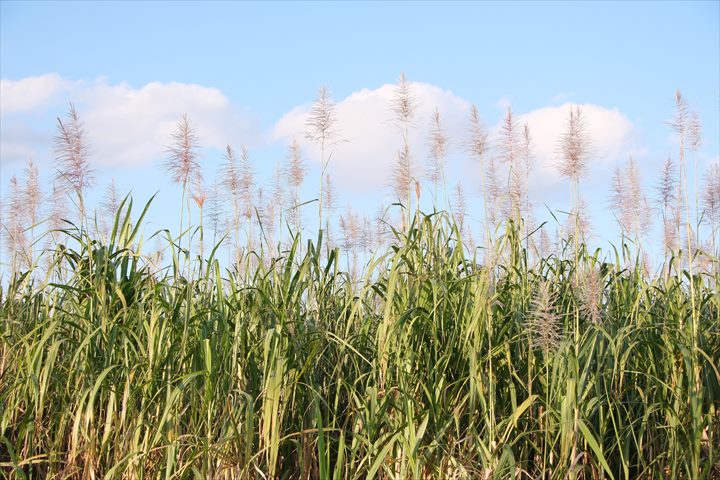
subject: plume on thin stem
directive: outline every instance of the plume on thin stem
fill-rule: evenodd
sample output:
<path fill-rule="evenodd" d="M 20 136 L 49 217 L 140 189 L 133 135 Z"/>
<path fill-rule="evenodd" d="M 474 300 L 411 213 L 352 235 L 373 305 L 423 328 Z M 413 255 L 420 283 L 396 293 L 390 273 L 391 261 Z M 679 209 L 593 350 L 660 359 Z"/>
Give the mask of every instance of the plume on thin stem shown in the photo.
<path fill-rule="evenodd" d="M 241 188 L 241 177 L 236 154 L 232 147 L 228 144 L 225 150 L 223 163 L 221 169 L 222 178 L 220 183 L 223 189 L 224 199 L 230 202 L 232 209 L 232 216 L 230 220 L 230 228 L 234 241 L 234 257 L 239 259 L 240 240 L 241 208 L 240 204 Z"/>
<path fill-rule="evenodd" d="M 677 195 L 677 174 L 675 164 L 669 155 L 663 165 L 659 181 L 656 186 L 656 204 L 659 206 L 663 223 L 663 244 L 666 252 L 672 251 L 676 246 L 681 214 L 678 204 L 679 199 Z"/>
<path fill-rule="evenodd" d="M 465 218 L 467 213 L 467 204 L 463 186 L 459 180 L 456 184 L 454 191 L 454 212 L 455 218 L 461 231 L 462 231 L 465 222 Z"/>
<path fill-rule="evenodd" d="M 287 156 L 288 164 L 287 172 L 288 178 L 288 183 L 292 188 L 291 196 L 290 200 L 291 204 L 290 215 L 292 223 L 294 223 L 298 231 L 300 230 L 301 218 L 299 207 L 300 199 L 299 190 L 304 180 L 306 173 L 306 167 L 300 151 L 300 146 L 294 138 L 289 147 Z"/>
<path fill-rule="evenodd" d="M 436 107 L 431 122 L 431 129 L 429 139 L 430 150 L 429 163 L 426 175 L 428 179 L 434 184 L 434 190 L 435 200 L 437 203 L 438 185 L 442 183 L 445 190 L 445 159 L 447 154 L 448 144 L 448 138 L 441 121 L 441 117 Z"/>
<path fill-rule="evenodd" d="M 105 237 L 108 237 L 110 233 L 111 223 L 119 207 L 119 202 L 120 202 L 115 179 L 113 177 L 106 188 L 99 206 L 100 206 L 100 212 L 102 215 L 101 224 L 102 232 Z"/>
<path fill-rule="evenodd" d="M 10 272 L 13 274 L 17 273 L 23 264 L 27 265 L 26 258 L 27 238 L 26 238 L 24 221 L 26 212 L 24 206 L 23 192 L 18 182 L 17 178 L 14 174 L 10 179 L 8 197 L 5 203 L 4 219 L 2 232 L 4 238 L 4 242 L 10 262 Z"/>
<path fill-rule="evenodd" d="M 575 181 L 584 176 L 587 170 L 587 163 L 591 147 L 587 131 L 587 127 L 582 112 L 581 107 L 570 108 L 566 122 L 565 129 L 560 138 L 559 144 L 560 156 L 560 161 L 558 165 L 559 172 L 563 175 Z"/>
<path fill-rule="evenodd" d="M 225 223 L 224 217 L 223 200 L 222 202 L 224 196 L 221 187 L 221 185 L 216 178 L 215 178 L 207 193 L 207 202 L 208 206 L 207 211 L 207 215 L 213 236 L 213 245 L 217 242 L 217 238 L 219 233 Z"/>
<path fill-rule="evenodd" d="M 498 213 L 503 203 L 504 192 L 498 178 L 496 163 L 494 156 L 489 158 L 486 175 L 487 182 L 488 208 L 486 221 L 488 224 L 488 230 L 494 230 L 498 225 L 499 220 Z M 490 239 L 486 239 L 486 241 L 490 241 Z"/>
<path fill-rule="evenodd" d="M 391 108 L 394 113 L 397 124 L 403 135 L 403 144 L 398 154 L 392 177 L 392 183 L 394 192 L 401 203 L 405 202 L 407 211 L 403 218 L 403 225 L 409 225 L 411 213 L 411 191 L 410 186 L 413 176 L 413 168 L 409 144 L 409 130 L 415 116 L 417 105 L 411 91 L 411 86 L 403 72 L 395 88 Z"/>
<path fill-rule="evenodd" d="M 404 144 L 398 152 L 392 175 L 392 186 L 395 197 L 401 202 L 410 198 L 411 186 L 413 182 L 412 171 L 412 161 L 408 145 Z"/>
<path fill-rule="evenodd" d="M 191 197 L 198 207 L 202 209 L 207 199 L 207 193 L 204 184 L 202 176 L 198 175 L 195 175 L 192 180 L 191 193 Z"/>
<path fill-rule="evenodd" d="M 706 224 L 710 227 L 712 244 L 713 248 L 717 247 L 717 242 L 718 228 L 720 228 L 720 163 L 716 162 L 711 165 L 706 174 L 704 187 L 702 193 L 702 205 L 704 210 L 703 219 Z"/>
<path fill-rule="evenodd" d="M 94 173 L 88 162 L 88 148 L 85 131 L 76 111 L 74 104 L 70 103 L 68 112 L 65 121 L 57 117 L 57 130 L 54 141 L 54 150 L 57 169 L 57 179 L 61 188 L 66 192 L 77 192 L 80 201 L 79 208 L 81 217 L 84 217 L 84 197 L 86 190 L 94 184 Z"/>
<path fill-rule="evenodd" d="M 628 233 L 637 241 L 650 230 L 652 217 L 650 206 L 642 188 L 639 169 L 634 159 L 630 157 L 623 172 L 616 167 L 613 177 L 611 205 L 615 215 L 623 231 Z"/>
<path fill-rule="evenodd" d="M 489 147 L 488 142 L 488 135 L 486 127 L 480 117 L 476 106 L 472 105 L 470 113 L 470 120 L 468 130 L 468 136 L 465 145 L 466 150 L 472 158 L 482 163 Z"/>
<path fill-rule="evenodd" d="M 500 148 L 502 162 L 509 166 L 507 186 L 508 202 L 504 204 L 503 216 L 507 218 L 511 218 L 518 222 L 522 216 L 524 203 L 524 193 L 525 174 L 522 166 L 520 162 L 522 153 L 521 134 L 518 130 L 517 125 L 510 106 L 508 107 L 506 115 L 502 123 L 500 131 L 499 150 Z"/>
<path fill-rule="evenodd" d="M 401 73 L 399 80 L 394 90 L 394 96 L 391 108 L 394 113 L 400 129 L 406 132 L 413 120 L 417 109 L 417 103 L 411 91 L 411 86 L 404 73 Z"/>
<path fill-rule="evenodd" d="M 624 216 L 625 212 L 624 209 L 625 187 L 623 181 L 623 174 L 620 168 L 616 166 L 614 169 L 611 184 L 611 190 L 610 207 L 617 220 L 623 235 L 625 235 L 627 229 L 626 226 L 628 222 Z"/>
<path fill-rule="evenodd" d="M 30 156 L 25 168 L 25 186 L 23 194 L 23 198 L 27 219 L 31 226 L 37 224 L 40 218 L 40 212 L 42 200 L 42 191 L 39 184 L 39 172 L 37 167 Z"/>
<path fill-rule="evenodd" d="M 272 202 L 275 207 L 274 209 L 278 216 L 278 221 L 277 226 L 282 234 L 282 221 L 283 212 L 285 207 L 286 197 L 284 185 L 284 171 L 279 160 L 276 164 L 275 171 L 272 180 Z M 279 235 L 279 240 L 282 240 L 282 235 Z"/>
<path fill-rule="evenodd" d="M 171 137 L 173 141 L 172 145 L 167 148 L 168 157 L 165 163 L 165 170 L 170 174 L 172 181 L 186 188 L 191 180 L 200 173 L 200 167 L 198 161 L 198 142 L 196 130 L 187 114 L 182 114 L 176 125 L 176 128 Z"/>
<path fill-rule="evenodd" d="M 100 206 L 103 213 L 109 217 L 114 216 L 118 209 L 120 201 L 118 192 L 116 182 L 113 177 L 110 182 L 107 186 Z"/>
<path fill-rule="evenodd" d="M 571 216 L 575 223 L 573 227 L 574 251 L 577 257 L 578 245 L 586 228 L 580 223 L 588 218 L 582 211 L 579 182 L 581 177 L 585 175 L 591 147 L 586 124 L 579 105 L 575 109 L 571 106 L 568 113 L 565 128 L 559 140 L 559 154 L 560 160 L 557 166 L 561 175 L 568 177 L 572 183 L 571 198 L 572 209 Z"/>
<path fill-rule="evenodd" d="M 518 133 L 514 117 L 512 112 L 512 108 L 508 107 L 506 115 L 503 120 L 500 130 L 500 138 L 499 147 L 502 161 L 514 168 L 517 157 L 519 148 L 519 140 Z"/>
<path fill-rule="evenodd" d="M 236 154 L 230 145 L 227 144 L 224 155 L 224 162 L 221 168 L 222 175 L 221 184 L 225 191 L 227 198 L 233 200 L 238 199 L 240 195 L 241 183 L 239 169 Z"/>
<path fill-rule="evenodd" d="M 25 169 L 25 185 L 22 194 L 25 214 L 24 215 L 29 231 L 28 255 L 31 260 L 34 259 L 33 248 L 35 241 L 35 228 L 40 221 L 42 198 L 42 192 L 39 182 L 39 172 L 37 167 L 29 156 Z"/>
<path fill-rule="evenodd" d="M 490 231 L 488 205 L 488 194 L 485 165 L 484 162 L 486 153 L 488 149 L 488 135 L 486 127 L 480 117 L 476 106 L 472 104 L 470 112 L 469 126 L 465 143 L 465 148 L 471 158 L 479 163 L 481 186 L 481 193 L 483 198 L 484 220 L 486 241 L 490 242 Z"/>
<path fill-rule="evenodd" d="M 317 143 L 323 143 L 327 145 L 336 137 L 337 133 L 335 129 L 336 121 L 335 108 L 335 104 L 330 94 L 329 89 L 325 86 L 321 86 L 312 105 L 306 124 L 307 129 L 305 135 L 307 139 Z"/>
<path fill-rule="evenodd" d="M 326 173 L 325 178 L 325 183 L 323 192 L 324 194 L 324 201 L 326 209 L 332 211 L 336 206 L 336 195 L 337 193 L 334 184 L 330 175 Z"/>
<path fill-rule="evenodd" d="M 320 228 L 322 228 L 323 214 L 323 181 L 330 158 L 330 154 L 326 156 L 326 150 L 332 143 L 335 139 L 337 135 L 336 127 L 335 104 L 331 97 L 329 90 L 326 86 L 321 86 L 309 114 L 306 124 L 306 138 L 317 144 L 320 148 L 321 157 L 320 162 L 321 166 L 320 171 L 320 190 L 318 200 L 318 215 Z"/>
<path fill-rule="evenodd" d="M 656 194 L 657 192 L 656 202 L 664 212 L 669 210 L 673 205 L 676 200 L 677 182 L 677 174 L 675 165 L 671 157 L 669 155 L 663 165 L 659 181 L 656 187 Z"/>
<path fill-rule="evenodd" d="M 290 144 L 287 157 L 288 161 L 288 183 L 295 189 L 299 189 L 303 183 L 306 173 L 306 167 L 300 151 L 300 147 L 296 139 Z"/>
<path fill-rule="evenodd" d="M 678 145 L 679 171 L 678 169 L 677 196 L 678 202 L 677 211 L 681 214 L 676 217 L 676 229 L 677 247 L 679 251 L 680 245 L 682 217 L 685 216 L 685 236 L 687 240 L 688 266 L 691 273 L 693 269 L 693 238 L 697 236 L 690 226 L 690 207 L 688 195 L 687 170 L 685 159 L 685 152 L 686 148 L 699 145 L 700 140 L 699 119 L 696 123 L 697 118 L 688 105 L 680 90 L 675 92 L 675 115 L 669 123 L 677 135 Z M 695 285 L 691 284 L 691 290 Z"/>
<path fill-rule="evenodd" d="M 249 154 L 246 145 L 241 146 L 239 165 L 239 196 L 244 208 L 244 215 L 248 220 L 253 216 L 254 202 L 253 203 L 255 187 L 254 172 L 254 168 L 251 162 Z"/>

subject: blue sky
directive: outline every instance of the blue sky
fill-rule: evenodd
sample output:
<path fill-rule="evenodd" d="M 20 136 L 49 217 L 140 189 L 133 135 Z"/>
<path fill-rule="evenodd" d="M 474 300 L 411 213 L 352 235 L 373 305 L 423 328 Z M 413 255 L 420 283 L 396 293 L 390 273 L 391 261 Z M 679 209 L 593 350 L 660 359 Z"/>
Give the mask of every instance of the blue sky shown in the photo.
<path fill-rule="evenodd" d="M 149 228 L 160 226 L 177 203 L 178 189 L 163 179 L 161 166 L 173 121 L 186 110 L 199 128 L 208 179 L 220 161 L 220 149 L 225 143 L 248 144 L 261 181 L 266 181 L 293 135 L 302 131 L 303 117 L 319 86 L 327 84 L 339 106 L 341 134 L 348 142 L 338 149 L 330 171 L 336 176 L 342 200 L 370 211 L 389 194 L 383 169 L 392 163 L 400 140 L 382 103 L 402 71 L 414 82 L 421 106 L 414 135 L 418 162 L 423 163 L 428 115 L 436 106 L 447 120 L 451 142 L 449 178 L 462 180 L 472 203 L 478 203 L 478 172 L 459 149 L 468 106 L 475 103 L 488 127 L 496 127 L 508 105 L 535 128 L 539 162 L 530 191 L 541 218 L 545 204 L 554 209 L 566 208 L 567 182 L 555 179 L 551 164 L 558 129 L 549 125 L 569 103 L 584 105 L 597 152 L 585 190 L 598 242 L 613 239 L 604 233 L 613 227 L 607 205 L 610 171 L 633 154 L 640 165 L 649 194 L 663 160 L 676 151 L 666 121 L 673 115 L 673 94 L 679 87 L 702 120 L 704 133 L 697 161 L 702 174 L 718 158 L 720 135 L 720 2 L 533 2 L 265 3 L 5 2 L 0 3 L 1 123 L 0 187 L 4 197 L 10 176 L 21 173 L 26 156 L 32 155 L 48 179 L 52 173 L 52 139 L 56 117 L 65 113 L 69 101 L 75 102 L 88 130 L 98 179 L 97 196 L 113 176 L 123 191 L 132 190 L 139 201 L 160 190 Z M 305 146 L 311 169 L 304 196 L 311 199 L 317 184 L 313 148 Z"/>

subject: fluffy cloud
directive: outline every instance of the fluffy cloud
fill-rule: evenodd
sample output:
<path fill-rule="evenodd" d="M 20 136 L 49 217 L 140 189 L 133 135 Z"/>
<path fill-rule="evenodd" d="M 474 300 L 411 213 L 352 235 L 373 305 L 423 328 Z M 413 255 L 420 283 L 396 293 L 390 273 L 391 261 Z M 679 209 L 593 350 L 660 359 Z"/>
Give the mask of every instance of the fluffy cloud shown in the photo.
<path fill-rule="evenodd" d="M 581 111 L 586 123 L 587 130 L 592 146 L 591 150 L 592 154 L 588 164 L 589 176 L 594 177 L 598 175 L 605 178 L 614 165 L 626 160 L 630 154 L 641 155 L 643 152 L 637 148 L 638 134 L 631 121 L 617 109 L 609 109 L 595 104 L 580 104 Z M 552 189 L 565 180 L 558 176 L 556 166 L 558 159 L 558 141 L 564 131 L 571 103 L 562 104 L 564 105 L 541 108 L 517 116 L 518 125 L 528 124 L 533 139 L 534 153 L 536 160 L 531 186 L 533 193 Z M 499 124 L 494 133 L 497 135 Z"/>
<path fill-rule="evenodd" d="M 63 79 L 57 74 L 53 73 L 34 77 L 29 77 L 19 80 L 10 80 L 4 79 L 0 80 L 0 115 L 5 116 L 12 113 L 33 111 L 46 105 L 52 101 L 61 92 L 69 90 L 73 88 L 73 83 Z"/>
<path fill-rule="evenodd" d="M 152 82 L 137 89 L 126 83 L 111 84 L 104 78 L 91 83 L 67 81 L 55 74 L 12 81 L 2 80 L 2 163 L 26 159 L 28 152 L 47 150 L 51 127 L 46 124 L 39 126 L 38 116 L 62 113 L 66 107 L 58 111 L 58 105 L 73 101 L 86 128 L 91 150 L 91 161 L 97 165 L 140 165 L 155 161 L 162 157 L 179 115 L 187 111 L 196 127 L 201 144 L 206 147 L 221 148 L 227 143 L 239 143 L 258 136 L 247 113 L 238 110 L 220 90 L 193 84 Z"/>
<path fill-rule="evenodd" d="M 355 192 L 374 190 L 387 186 L 398 149 L 402 143 L 402 135 L 397 127 L 391 107 L 395 86 L 388 83 L 376 89 L 363 89 L 338 102 L 336 106 L 337 129 L 342 140 L 334 146 L 329 168 L 337 185 Z M 409 136 L 415 165 L 421 167 L 425 164 L 428 149 L 427 144 L 431 117 L 437 107 L 449 135 L 465 131 L 465 123 L 470 107 L 469 103 L 451 92 L 429 84 L 413 82 L 411 88 L 417 107 L 413 125 Z M 278 120 L 273 133 L 275 138 L 290 141 L 293 137 L 299 140 L 312 161 L 319 163 L 320 155 L 318 147 L 304 139 L 305 126 L 310 106 L 304 105 L 293 109 Z"/>
<path fill-rule="evenodd" d="M 345 141 L 334 146 L 330 170 L 339 186 L 357 192 L 381 189 L 387 185 L 402 138 L 390 109 L 393 100 L 395 85 L 386 84 L 374 90 L 363 89 L 339 101 L 336 106 L 337 129 Z M 429 84 L 413 82 L 411 88 L 418 106 L 413 129 L 410 134 L 415 167 L 421 177 L 426 164 L 431 120 L 435 107 L 439 110 L 450 140 L 450 154 L 448 160 L 448 176 L 449 184 L 459 177 L 470 189 L 480 188 L 480 173 L 476 167 L 463 158 L 462 145 L 467 127 L 470 102 L 448 91 Z M 534 141 L 535 167 L 531 181 L 531 194 L 538 198 L 554 190 L 563 180 L 559 178 L 555 167 L 557 156 L 557 143 L 564 128 L 570 103 L 557 106 L 551 106 L 516 115 L 518 125 L 529 124 Z M 593 155 L 590 165 L 591 172 L 603 172 L 632 153 L 642 153 L 634 149 L 638 141 L 636 130 L 628 118 L 618 110 L 591 104 L 581 104 L 593 145 Z M 311 161 L 319 162 L 319 148 L 303 138 L 310 105 L 303 105 L 295 108 L 283 116 L 275 126 L 273 134 L 276 139 L 290 141 L 293 137 L 299 139 Z M 496 139 L 501 120 L 490 132 L 491 143 Z M 503 97 L 501 104 L 507 106 L 508 98 Z"/>

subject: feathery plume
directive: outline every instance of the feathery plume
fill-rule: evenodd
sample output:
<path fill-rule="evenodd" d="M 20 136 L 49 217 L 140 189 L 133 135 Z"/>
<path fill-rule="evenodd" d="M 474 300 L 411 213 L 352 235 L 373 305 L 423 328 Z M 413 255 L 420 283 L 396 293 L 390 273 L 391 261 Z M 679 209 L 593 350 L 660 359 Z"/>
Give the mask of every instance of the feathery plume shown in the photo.
<path fill-rule="evenodd" d="M 280 161 L 277 161 L 272 181 L 272 201 L 278 216 L 278 229 L 282 234 L 282 217 L 285 206 L 286 198 L 284 186 L 284 173 Z M 282 237 L 281 233 L 279 237 Z"/>
<path fill-rule="evenodd" d="M 488 134 L 485 126 L 480 117 L 476 106 L 472 104 L 470 112 L 469 126 L 465 143 L 465 149 L 472 159 L 478 162 L 480 169 L 481 191 L 483 198 L 484 220 L 486 241 L 490 242 L 490 231 L 488 207 L 488 193 L 486 185 L 486 174 L 484 162 L 484 158 L 488 148 Z"/>
<path fill-rule="evenodd" d="M 707 172 L 705 179 L 705 183 L 702 194 L 702 203 L 704 211 L 703 217 L 706 224 L 710 225 L 711 231 L 711 237 L 714 244 L 717 238 L 717 230 L 720 226 L 720 162 L 715 162 L 710 167 Z"/>
<path fill-rule="evenodd" d="M 291 215 L 293 223 L 296 225 L 298 231 L 300 230 L 301 218 L 299 210 L 299 205 L 300 201 L 299 190 L 304 180 L 306 172 L 306 168 L 300 151 L 300 147 L 296 139 L 292 139 L 294 141 L 290 144 L 287 157 L 288 161 L 288 165 L 287 172 L 289 185 L 294 189 L 291 193 Z"/>
<path fill-rule="evenodd" d="M 182 186 L 184 189 L 188 187 L 189 183 L 200 171 L 200 167 L 198 161 L 198 143 L 196 130 L 187 114 L 182 114 L 176 125 L 176 128 L 172 135 L 173 144 L 166 149 L 169 155 L 165 163 L 165 169 L 170 174 L 172 181 Z"/>
<path fill-rule="evenodd" d="M 228 144 L 225 149 L 224 158 L 224 162 L 221 168 L 222 175 L 221 184 L 225 191 L 227 198 L 233 200 L 237 200 L 240 196 L 241 182 L 239 169 L 236 155 L 232 147 Z"/>
<path fill-rule="evenodd" d="M 324 195 L 325 209 L 332 211 L 336 206 L 336 190 L 333 182 L 330 175 L 326 173 L 325 178 L 325 186 L 323 191 Z"/>
<path fill-rule="evenodd" d="M 518 131 L 511 107 L 508 107 L 506 115 L 501 126 L 499 147 L 501 152 L 501 160 L 509 166 L 509 173 L 507 189 L 509 203 L 505 205 L 503 215 L 507 218 L 512 218 L 518 222 L 522 216 L 523 204 L 523 196 L 525 175 L 519 162 L 519 158 L 521 153 L 520 132 Z"/>
<path fill-rule="evenodd" d="M 9 191 L 5 206 L 3 232 L 4 241 L 10 261 L 10 268 L 11 274 L 17 273 L 23 264 L 27 264 L 27 241 L 24 222 L 25 212 L 23 197 L 23 192 L 18 182 L 17 178 L 14 174 L 10 179 Z"/>
<path fill-rule="evenodd" d="M 345 213 L 340 217 L 339 222 L 343 236 L 342 247 L 345 251 L 349 252 L 358 246 L 360 238 L 360 227 L 359 218 L 350 204 L 346 208 Z"/>
<path fill-rule="evenodd" d="M 551 241 L 546 229 L 543 226 L 540 231 L 540 239 L 539 244 L 537 248 L 537 256 L 540 258 L 547 258 L 551 254 L 552 250 L 552 246 Z"/>
<path fill-rule="evenodd" d="M 120 202 L 115 179 L 113 177 L 110 182 L 107 186 L 100 206 L 104 214 L 109 217 L 114 216 L 119 208 L 119 204 Z"/>
<path fill-rule="evenodd" d="M 532 308 L 527 323 L 527 327 L 532 335 L 532 345 L 537 348 L 541 348 L 546 354 L 558 347 L 561 336 L 560 316 L 556 312 L 556 295 L 552 290 L 552 283 L 546 280 L 542 280 L 538 286 L 537 290 L 531 303 Z"/>
<path fill-rule="evenodd" d="M 576 181 L 586 173 L 587 167 L 587 162 L 591 147 L 589 138 L 587 132 L 587 127 L 580 107 L 571 107 L 566 121 L 565 130 L 561 136 L 559 143 L 560 159 L 558 166 L 560 173 L 574 181 Z"/>
<path fill-rule="evenodd" d="M 335 113 L 335 104 L 330 94 L 329 89 L 325 86 L 321 86 L 310 111 L 306 124 L 307 129 L 305 135 L 307 139 L 317 143 L 327 145 L 334 139 L 337 134 L 335 127 L 336 120 Z"/>
<path fill-rule="evenodd" d="M 25 168 L 25 186 L 22 193 L 25 215 L 24 213 L 25 221 L 27 222 L 30 235 L 28 247 L 28 255 L 31 260 L 34 258 L 33 251 L 33 246 L 35 242 L 35 227 L 38 223 L 40 219 L 40 212 L 42 200 L 42 192 L 39 183 L 39 174 L 37 166 L 32 162 L 32 157 L 29 157 Z"/>
<path fill-rule="evenodd" d="M 380 247 L 384 246 L 387 238 L 388 232 L 388 226 L 387 211 L 384 205 L 381 203 L 378 207 L 374 219 L 374 227 L 375 247 Z"/>
<path fill-rule="evenodd" d="M 196 174 L 193 178 L 191 192 L 191 196 L 194 201 L 199 208 L 202 209 L 204 205 L 207 198 L 207 194 L 204 185 L 203 181 L 202 176 Z"/>
<path fill-rule="evenodd" d="M 522 161 L 522 165 L 524 173 L 524 178 L 521 187 L 521 195 L 523 200 L 522 205 L 522 216 L 526 221 L 526 229 L 530 227 L 531 205 L 529 195 L 529 176 L 534 164 L 535 157 L 533 152 L 534 142 L 528 123 L 524 123 L 521 132 L 520 137 L 519 156 Z"/>
<path fill-rule="evenodd" d="M 465 219 L 467 211 L 467 204 L 463 186 L 459 180 L 455 186 L 454 193 L 454 215 L 460 231 L 462 234 L 464 231 Z"/>
<path fill-rule="evenodd" d="M 107 238 L 110 233 L 110 227 L 119 207 L 119 196 L 117 190 L 115 179 L 113 177 L 106 188 L 99 206 L 102 217 L 101 224 L 102 234 Z"/>
<path fill-rule="evenodd" d="M 417 103 L 411 91 L 411 86 L 404 73 L 401 73 L 398 83 L 394 90 L 394 96 L 391 108 L 395 115 L 399 128 L 404 131 L 406 136 L 405 140 L 407 143 L 407 131 L 414 118 L 417 107 Z"/>
<path fill-rule="evenodd" d="M 234 240 L 234 257 L 239 259 L 240 240 L 241 208 L 240 204 L 241 190 L 241 177 L 236 154 L 232 147 L 228 144 L 226 147 L 224 155 L 224 162 L 221 168 L 222 177 L 221 182 L 223 189 L 225 199 L 230 201 L 232 208 L 232 217 L 230 220 L 230 228 L 232 232 Z"/>
<path fill-rule="evenodd" d="M 409 199 L 411 194 L 411 186 L 413 181 L 412 172 L 412 161 L 408 145 L 404 144 L 398 152 L 397 157 L 392 174 L 392 187 L 396 198 L 401 202 L 405 199 Z M 409 203 L 407 207 L 409 208 Z"/>
<path fill-rule="evenodd" d="M 58 230 L 63 229 L 66 225 L 64 220 L 67 220 L 67 214 L 66 195 L 63 187 L 62 187 L 58 181 L 54 182 L 51 197 L 51 212 L 49 222 L 50 222 L 49 226 L 51 233 L 52 243 L 58 243 L 57 240 Z"/>
<path fill-rule="evenodd" d="M 523 161 L 526 173 L 532 170 L 535 158 L 533 153 L 534 141 L 528 124 L 524 122 L 520 137 L 521 135 L 519 150 L 519 156 Z"/>
<path fill-rule="evenodd" d="M 486 177 L 487 181 L 488 208 L 486 220 L 488 224 L 488 230 L 494 230 L 498 225 L 499 219 L 497 214 L 504 202 L 503 201 L 504 193 L 499 181 L 497 171 L 496 162 L 494 157 L 490 157 L 487 167 Z M 490 239 L 486 239 L 486 241 L 490 241 Z"/>
<path fill-rule="evenodd" d="M 696 111 L 692 111 L 689 113 L 688 124 L 688 132 L 689 148 L 693 151 L 698 151 L 701 145 L 702 137 L 702 125 L 698 114 Z"/>
<path fill-rule="evenodd" d="M 626 195 L 622 172 L 620 168 L 616 166 L 613 171 L 611 190 L 610 206 L 613 213 L 621 228 L 622 233 L 624 236 L 627 229 L 628 220 L 625 216 L 626 211 L 623 204 Z"/>
<path fill-rule="evenodd" d="M 395 89 L 391 107 L 395 115 L 398 127 L 401 131 L 403 136 L 403 144 L 398 153 L 395 167 L 393 171 L 392 180 L 393 188 L 398 199 L 401 203 L 406 201 L 407 214 L 403 216 L 402 226 L 409 225 L 411 212 L 411 200 L 410 183 L 413 176 L 413 167 L 410 153 L 409 140 L 409 130 L 413 120 L 417 106 L 411 91 L 411 87 L 403 72 Z"/>
<path fill-rule="evenodd" d="M 248 220 L 253 216 L 254 202 L 253 203 L 255 187 L 254 174 L 254 169 L 246 146 L 242 145 L 241 147 L 239 163 L 239 197 L 244 207 L 244 215 Z"/>
<path fill-rule="evenodd" d="M 657 198 L 656 201 L 663 211 L 667 210 L 672 206 L 676 199 L 677 181 L 676 177 L 677 175 L 675 165 L 671 157 L 669 155 L 663 165 L 659 182 L 656 187 Z"/>
<path fill-rule="evenodd" d="M 207 201 L 208 207 L 206 212 L 213 235 L 213 245 L 217 243 L 217 238 L 219 233 L 225 222 L 223 218 L 224 213 L 222 200 L 224 196 L 217 178 L 215 178 L 207 193 Z"/>
<path fill-rule="evenodd" d="M 482 161 L 488 149 L 488 135 L 486 127 L 480 117 L 476 106 L 472 105 L 470 113 L 470 124 L 468 128 L 468 137 L 465 143 L 466 150 L 472 158 L 482 163 Z"/>
<path fill-rule="evenodd" d="M 320 151 L 321 155 L 320 162 L 321 166 L 320 171 L 320 190 L 318 200 L 318 208 L 319 228 L 322 228 L 323 220 L 323 181 L 330 158 L 329 154 L 326 159 L 326 148 L 329 147 L 337 135 L 335 128 L 336 121 L 335 114 L 335 105 L 326 86 L 321 86 L 309 114 L 307 122 L 306 138 L 314 142 L 320 146 Z"/>
<path fill-rule="evenodd" d="M 38 169 L 30 156 L 25 168 L 25 186 L 23 194 L 23 198 L 27 219 L 31 227 L 38 223 L 40 216 L 40 210 L 42 199 L 42 192 L 39 183 L 39 174 Z"/>
<path fill-rule="evenodd" d="M 432 118 L 430 135 L 429 139 L 430 151 L 429 163 L 427 173 L 427 178 L 434 184 L 434 201 L 437 202 L 438 186 L 441 182 L 443 186 L 445 190 L 445 159 L 448 147 L 448 139 L 443 127 L 440 115 L 436 107 Z"/>
<path fill-rule="evenodd" d="M 91 186 L 93 182 L 93 172 L 89 165 L 87 158 L 88 148 L 85 137 L 85 131 L 73 103 L 71 103 L 64 123 L 61 118 L 57 118 L 58 125 L 55 140 L 55 155 L 58 168 L 58 181 L 69 191 L 74 190 L 84 193 L 85 189 Z"/>
<path fill-rule="evenodd" d="M 661 212 L 663 224 L 663 244 L 666 252 L 672 251 L 674 247 L 677 248 L 677 234 L 679 228 L 681 213 L 678 203 L 679 199 L 677 195 L 678 188 L 677 179 L 677 174 L 675 164 L 669 155 L 663 165 L 659 181 L 656 187 L 656 203 L 659 207 Z"/>
<path fill-rule="evenodd" d="M 586 172 L 588 159 L 591 146 L 581 108 L 571 106 L 568 115 L 564 131 L 559 139 L 559 152 L 560 160 L 558 164 L 559 172 L 571 180 L 572 187 L 571 194 L 572 212 L 571 217 L 575 221 L 573 238 L 575 246 L 574 250 L 577 256 L 578 242 L 581 238 L 586 226 L 579 223 L 587 217 L 580 211 L 582 209 L 579 184 L 580 179 Z"/>
<path fill-rule="evenodd" d="M 288 152 L 288 183 L 295 189 L 299 189 L 305 179 L 306 169 L 305 164 L 300 152 L 300 147 L 296 139 L 290 144 Z"/>
<path fill-rule="evenodd" d="M 57 179 L 64 192 L 76 191 L 80 201 L 78 208 L 81 220 L 85 221 L 84 197 L 87 189 L 94 185 L 94 173 L 90 166 L 87 158 L 88 150 L 85 131 L 73 103 L 71 103 L 65 121 L 57 117 L 57 130 L 54 142 L 54 151 L 58 174 Z"/>
<path fill-rule="evenodd" d="M 598 325 L 602 318 L 602 303 L 604 291 L 604 282 L 599 272 L 595 267 L 582 271 L 579 280 L 573 279 L 572 282 L 577 293 L 580 311 L 592 324 Z"/>
<path fill-rule="evenodd" d="M 651 226 L 652 217 L 648 200 L 642 188 L 639 168 L 633 157 L 630 157 L 626 169 L 626 176 L 628 184 L 628 196 L 626 200 L 626 207 L 629 211 L 627 216 L 630 221 L 630 231 L 632 231 L 637 239 L 648 232 Z"/>
<path fill-rule="evenodd" d="M 519 148 L 519 140 L 516 126 L 511 107 L 508 107 L 506 115 L 502 123 L 500 132 L 501 140 L 500 138 L 499 148 L 501 152 L 501 158 L 504 163 L 508 164 L 514 168 Z"/>

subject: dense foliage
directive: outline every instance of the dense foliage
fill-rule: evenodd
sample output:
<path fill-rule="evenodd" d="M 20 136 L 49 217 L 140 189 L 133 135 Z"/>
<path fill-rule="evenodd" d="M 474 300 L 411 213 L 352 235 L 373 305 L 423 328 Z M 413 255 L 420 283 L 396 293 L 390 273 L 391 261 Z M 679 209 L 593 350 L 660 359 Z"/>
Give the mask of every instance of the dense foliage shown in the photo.
<path fill-rule="evenodd" d="M 488 264 L 463 248 L 458 229 L 446 214 L 417 215 L 405 232 L 396 232 L 391 249 L 370 259 L 360 280 L 344 273 L 338 251 L 326 248 L 321 237 L 304 243 L 299 237 L 273 254 L 246 254 L 229 270 L 212 258 L 193 260 L 168 236 L 172 265 L 159 270 L 140 255 L 142 245 L 126 204 L 118 214 L 108 242 L 91 241 L 82 227 L 65 230 L 66 246 L 57 248 L 47 275 L 19 274 L 3 293 L 0 308 L 0 472 L 13 478 L 615 478 L 711 478 L 720 474 L 720 300 L 717 276 L 679 271 L 672 265 L 650 277 L 624 248 L 608 258 L 567 242 L 563 253 L 532 262 L 512 221 L 496 244 L 496 261 Z"/>

